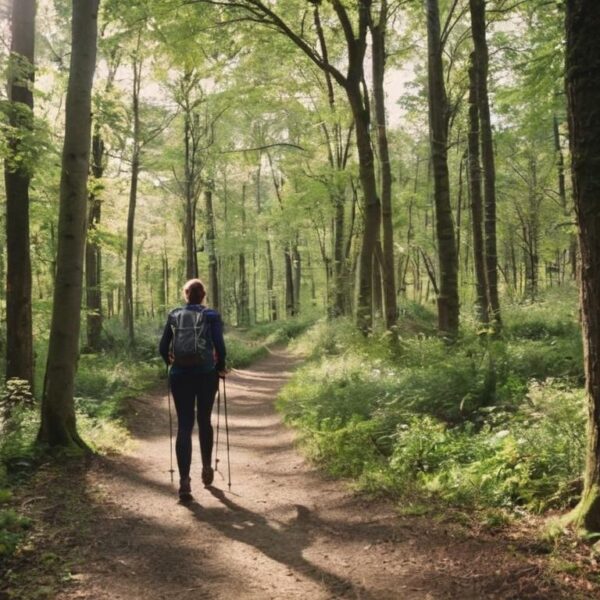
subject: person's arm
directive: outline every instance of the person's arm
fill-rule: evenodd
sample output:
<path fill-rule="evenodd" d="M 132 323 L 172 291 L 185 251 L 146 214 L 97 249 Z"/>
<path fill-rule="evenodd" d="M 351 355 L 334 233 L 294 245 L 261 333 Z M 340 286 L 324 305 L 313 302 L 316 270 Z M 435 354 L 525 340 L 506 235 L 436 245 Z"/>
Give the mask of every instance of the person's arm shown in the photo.
<path fill-rule="evenodd" d="M 211 320 L 211 333 L 213 344 L 216 354 L 217 361 L 215 366 L 217 371 L 223 374 L 226 370 L 226 349 L 223 334 L 223 324 L 220 315 L 215 310 L 214 316 Z"/>
<path fill-rule="evenodd" d="M 168 318 L 159 344 L 159 352 L 163 359 L 166 365 L 170 365 L 170 348 L 171 344 L 172 336 L 173 335 L 170 322 L 170 318 Z"/>

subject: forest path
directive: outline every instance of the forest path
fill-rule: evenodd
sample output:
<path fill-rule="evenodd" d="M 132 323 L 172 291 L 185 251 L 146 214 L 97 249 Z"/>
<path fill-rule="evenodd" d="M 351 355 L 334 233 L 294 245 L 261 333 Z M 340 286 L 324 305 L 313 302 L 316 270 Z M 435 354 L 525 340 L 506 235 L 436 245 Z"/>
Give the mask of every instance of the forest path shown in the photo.
<path fill-rule="evenodd" d="M 343 482 L 329 481 L 307 464 L 294 448 L 294 433 L 283 425 L 273 406 L 275 396 L 299 360 L 278 350 L 248 369 L 233 372 L 227 379 L 233 489 L 227 490 L 224 427 L 220 439 L 220 470 L 211 489 L 204 489 L 200 480 L 199 453 L 195 439 L 192 473 L 193 503 L 180 505 L 169 477 L 169 446 L 166 389 L 131 401 L 136 412 L 131 421 L 136 442 L 132 453 L 95 460 L 84 476 L 86 492 L 95 506 L 89 525 L 78 532 L 79 564 L 74 580 L 58 596 L 61 600 L 166 599 L 307 599 L 352 598 L 360 599 L 509 598 L 557 598 L 562 596 L 541 594 L 539 587 L 543 575 L 534 561 L 509 550 L 506 543 L 492 537 L 476 539 L 455 531 L 452 526 L 422 518 L 399 518 L 390 503 L 372 501 L 351 492 Z"/>

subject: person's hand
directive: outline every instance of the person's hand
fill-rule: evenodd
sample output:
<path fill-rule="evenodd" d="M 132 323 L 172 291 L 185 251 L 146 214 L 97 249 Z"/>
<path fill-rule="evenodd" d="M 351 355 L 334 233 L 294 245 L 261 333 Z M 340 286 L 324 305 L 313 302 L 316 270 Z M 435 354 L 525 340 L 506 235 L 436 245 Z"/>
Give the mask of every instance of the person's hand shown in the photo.
<path fill-rule="evenodd" d="M 228 369 L 226 369 L 218 371 L 218 374 L 219 378 L 224 379 L 228 375 L 229 371 Z"/>
<path fill-rule="evenodd" d="M 171 365 L 174 363 L 174 358 L 175 360 L 174 354 L 170 352 L 168 356 L 168 364 Z"/>

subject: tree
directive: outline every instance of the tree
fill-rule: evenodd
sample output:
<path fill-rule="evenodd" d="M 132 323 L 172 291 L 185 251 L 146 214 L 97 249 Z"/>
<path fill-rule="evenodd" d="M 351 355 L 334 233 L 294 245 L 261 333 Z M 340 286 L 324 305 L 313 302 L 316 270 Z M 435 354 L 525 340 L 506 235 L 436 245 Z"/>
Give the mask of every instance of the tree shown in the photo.
<path fill-rule="evenodd" d="M 395 325 L 397 318 L 394 248 L 392 210 L 392 176 L 388 140 L 386 119 L 384 82 L 386 59 L 386 32 L 388 16 L 388 7 L 387 0 L 382 0 L 379 15 L 375 24 L 375 17 L 371 16 L 370 27 L 372 42 L 373 91 L 376 119 L 380 169 L 380 184 L 383 237 L 382 260 L 382 274 L 386 328 L 390 329 Z"/>
<path fill-rule="evenodd" d="M 6 317 L 7 323 L 6 378 L 19 378 L 27 381 L 33 387 L 32 291 L 31 259 L 30 255 L 29 196 L 31 162 L 27 157 L 28 152 L 27 145 L 34 127 L 33 114 L 34 45 L 36 4 L 35 0 L 13 1 L 11 54 L 8 73 L 9 113 L 9 122 L 13 132 L 8 141 L 8 155 L 5 162 L 7 269 Z"/>
<path fill-rule="evenodd" d="M 450 115 L 444 80 L 442 57 L 443 48 L 441 34 L 438 0 L 427 0 L 428 66 L 428 93 L 431 153 L 434 182 L 434 195 L 436 215 L 436 232 L 438 245 L 439 263 L 438 327 L 441 333 L 453 337 L 457 336 L 459 323 L 458 270 L 456 245 L 450 198 L 450 190 L 447 155 L 448 126 Z"/>
<path fill-rule="evenodd" d="M 580 502 L 571 515 L 575 524 L 589 531 L 600 532 L 600 320 L 600 213 L 599 209 L 600 181 L 598 170 L 600 159 L 600 39 L 598 33 L 600 26 L 600 4 L 595 0 L 566 0 L 566 85 L 571 158 L 571 171 L 581 257 L 581 300 L 586 386 L 588 405 L 588 429 L 586 462 L 583 494 Z"/>
<path fill-rule="evenodd" d="M 59 215 L 57 267 L 47 364 L 42 402 L 42 418 L 38 440 L 53 446 L 86 446 L 77 433 L 73 396 L 79 346 L 80 318 L 88 192 L 87 187 L 91 139 L 91 94 L 96 58 L 97 23 L 99 0 L 72 0 L 72 47 L 65 111 L 65 132 L 62 156 Z"/>
<path fill-rule="evenodd" d="M 484 215 L 486 276 L 489 302 L 491 314 L 496 330 L 501 327 L 500 305 L 498 291 L 496 227 L 496 173 L 488 90 L 489 55 L 486 34 L 485 0 L 470 0 L 471 23 L 474 46 L 474 63 L 478 110 L 480 125 L 481 151 L 484 179 Z"/>
<path fill-rule="evenodd" d="M 477 78 L 474 67 L 472 65 L 469 70 L 470 87 L 469 92 L 469 119 L 468 152 L 469 184 L 471 203 L 473 239 L 473 252 L 476 282 L 477 309 L 482 323 L 487 325 L 489 316 L 487 276 L 485 265 L 485 255 L 482 226 L 483 222 L 483 205 L 481 187 L 481 170 L 479 146 L 479 115 L 477 99 Z"/>
<path fill-rule="evenodd" d="M 299 32 L 290 25 L 283 15 L 259 0 L 226 1 L 206 0 L 194 0 L 194 3 L 216 4 L 234 11 L 242 11 L 244 19 L 270 27 L 286 37 L 294 44 L 317 66 L 328 73 L 344 89 L 354 120 L 361 186 L 363 197 L 363 227 L 360 253 L 356 318 L 359 329 L 365 334 L 373 329 L 373 293 L 372 276 L 375 247 L 381 219 L 381 207 L 377 189 L 373 148 L 370 130 L 370 108 L 364 73 L 364 61 L 366 53 L 370 18 L 371 0 L 359 0 L 352 12 L 339 0 L 332 0 L 331 7 L 333 14 L 327 16 L 332 31 L 342 30 L 346 48 L 346 74 L 328 60 L 325 54 L 316 50 L 316 43 L 306 38 L 304 29 Z M 321 5 L 315 2 L 313 11 L 321 12 Z M 312 30 L 318 38 L 319 34 L 316 28 Z"/>

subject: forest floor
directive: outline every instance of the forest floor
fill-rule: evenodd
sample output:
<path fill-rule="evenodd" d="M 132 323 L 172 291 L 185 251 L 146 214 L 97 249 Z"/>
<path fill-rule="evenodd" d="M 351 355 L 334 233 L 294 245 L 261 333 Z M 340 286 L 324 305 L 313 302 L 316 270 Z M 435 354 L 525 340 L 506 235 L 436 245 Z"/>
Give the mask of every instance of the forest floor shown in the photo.
<path fill-rule="evenodd" d="M 465 527 L 451 518 L 403 515 L 393 502 L 357 494 L 346 483 L 328 479 L 305 460 L 295 447 L 294 432 L 284 426 L 273 405 L 277 393 L 299 360 L 279 349 L 246 370 L 234 371 L 227 380 L 231 452 L 232 488 L 228 492 L 223 417 L 221 413 L 220 466 L 213 486 L 205 490 L 200 481 L 199 453 L 195 445 L 192 472 L 193 502 L 180 505 L 169 475 L 169 420 L 165 389 L 131 400 L 129 420 L 134 440 L 131 448 L 118 455 L 91 458 L 85 466 L 78 463 L 66 473 L 52 466 L 42 470 L 19 501 L 39 525 L 16 557 L 4 583 L 0 584 L 0 598 L 76 600 L 153 599 L 322 599 L 339 598 L 376 599 L 512 598 L 517 599 L 595 598 L 596 593 L 566 576 L 525 532 L 522 536 Z"/>

